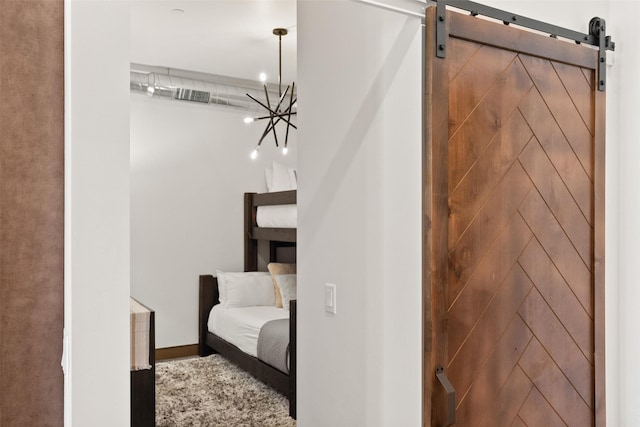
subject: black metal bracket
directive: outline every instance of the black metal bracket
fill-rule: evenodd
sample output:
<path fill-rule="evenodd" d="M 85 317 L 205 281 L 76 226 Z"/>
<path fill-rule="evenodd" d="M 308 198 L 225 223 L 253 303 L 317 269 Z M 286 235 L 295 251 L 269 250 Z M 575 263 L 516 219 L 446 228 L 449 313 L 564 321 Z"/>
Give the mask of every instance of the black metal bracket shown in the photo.
<path fill-rule="evenodd" d="M 598 89 L 601 91 L 605 91 L 606 87 L 606 51 L 608 45 L 612 45 L 612 51 L 615 47 L 615 44 L 611 43 L 610 36 L 606 36 L 606 27 L 605 20 L 594 16 L 589 23 L 589 33 L 598 40 L 599 53 L 598 64 Z"/>
<path fill-rule="evenodd" d="M 436 366 L 436 377 L 444 389 L 446 396 L 447 415 L 446 422 L 446 426 L 454 425 L 456 421 L 456 394 L 455 390 L 453 386 L 448 379 L 444 370 L 443 366 Z"/>
<path fill-rule="evenodd" d="M 436 57 L 445 59 L 446 53 L 446 40 L 448 35 L 446 28 L 446 10 L 447 6 L 467 11 L 473 16 L 483 15 L 501 21 L 506 25 L 512 24 L 532 29 L 548 34 L 553 38 L 561 38 L 572 40 L 578 44 L 586 44 L 598 47 L 599 51 L 598 82 L 598 89 L 603 92 L 606 87 L 606 50 L 615 51 L 615 45 L 610 36 L 606 36 L 605 20 L 594 16 L 589 23 L 589 33 L 586 34 L 515 14 L 468 0 L 437 0 L 436 10 Z"/>
<path fill-rule="evenodd" d="M 436 9 L 436 56 L 439 58 L 446 58 L 446 40 L 448 36 L 446 28 L 446 10 L 447 0 L 441 0 L 437 2 Z"/>

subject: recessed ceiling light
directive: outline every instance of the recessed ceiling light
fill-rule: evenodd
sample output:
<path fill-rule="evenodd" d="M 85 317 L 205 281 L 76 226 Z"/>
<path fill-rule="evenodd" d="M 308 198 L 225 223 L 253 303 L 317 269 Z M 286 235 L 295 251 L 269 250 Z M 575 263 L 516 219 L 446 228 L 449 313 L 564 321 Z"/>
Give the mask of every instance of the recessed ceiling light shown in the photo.
<path fill-rule="evenodd" d="M 171 8 L 171 12 L 175 14 L 183 14 L 185 12 L 184 9 L 176 8 L 172 9 Z"/>

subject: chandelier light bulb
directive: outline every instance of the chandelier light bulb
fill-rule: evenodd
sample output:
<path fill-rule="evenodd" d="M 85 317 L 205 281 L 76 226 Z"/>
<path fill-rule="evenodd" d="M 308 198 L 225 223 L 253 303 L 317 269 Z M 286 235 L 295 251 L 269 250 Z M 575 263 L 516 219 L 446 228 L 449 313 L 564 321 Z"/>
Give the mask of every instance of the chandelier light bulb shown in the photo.
<path fill-rule="evenodd" d="M 259 77 L 260 81 L 264 83 L 265 81 L 266 83 L 267 78 L 266 74 L 263 72 L 261 73 L 260 73 Z"/>
<path fill-rule="evenodd" d="M 243 122 L 248 124 L 254 122 L 254 118 L 250 117 L 245 117 Z"/>
<path fill-rule="evenodd" d="M 286 146 L 282 148 L 282 154 L 285 155 L 288 153 L 288 149 Z"/>
<path fill-rule="evenodd" d="M 257 158 L 258 154 L 258 148 L 256 147 L 250 154 L 250 158 L 253 160 L 255 160 Z"/>

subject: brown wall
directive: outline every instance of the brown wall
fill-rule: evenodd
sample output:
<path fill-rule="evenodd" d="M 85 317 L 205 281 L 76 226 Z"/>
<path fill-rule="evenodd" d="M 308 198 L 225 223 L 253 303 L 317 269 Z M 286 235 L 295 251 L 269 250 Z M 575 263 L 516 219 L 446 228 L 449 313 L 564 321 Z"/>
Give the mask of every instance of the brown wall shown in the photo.
<path fill-rule="evenodd" d="M 63 424 L 63 376 L 60 365 L 62 350 L 63 312 L 64 132 L 63 0 L 0 0 L 0 426 L 58 426 Z"/>

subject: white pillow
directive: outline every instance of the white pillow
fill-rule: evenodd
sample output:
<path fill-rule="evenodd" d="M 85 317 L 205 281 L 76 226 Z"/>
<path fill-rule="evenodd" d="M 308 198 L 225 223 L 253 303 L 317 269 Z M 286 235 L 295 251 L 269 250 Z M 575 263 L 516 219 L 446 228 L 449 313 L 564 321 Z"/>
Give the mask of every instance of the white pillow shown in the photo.
<path fill-rule="evenodd" d="M 297 181 L 295 171 L 293 168 L 287 168 L 286 166 L 274 161 L 272 165 L 272 179 L 270 192 L 286 191 L 291 190 L 295 190 L 297 187 Z"/>
<path fill-rule="evenodd" d="M 281 295 L 283 308 L 288 310 L 290 307 L 290 301 L 296 299 L 297 290 L 296 292 L 297 283 L 296 274 L 284 274 L 280 275 L 276 275 L 276 281 Z"/>
<path fill-rule="evenodd" d="M 288 171 L 290 179 L 291 184 L 293 188 L 291 189 L 297 189 L 297 174 L 296 169 L 292 168 L 288 168 Z"/>
<path fill-rule="evenodd" d="M 271 277 L 270 272 L 223 272 L 216 269 L 216 275 L 218 280 L 219 298 L 221 306 L 226 307 L 239 307 L 257 305 L 275 305 L 275 294 Z M 265 283 L 269 285 L 271 292 L 265 292 Z"/>
<path fill-rule="evenodd" d="M 265 167 L 265 175 L 267 190 L 268 192 L 272 192 L 273 184 L 273 167 L 272 165 Z"/>

